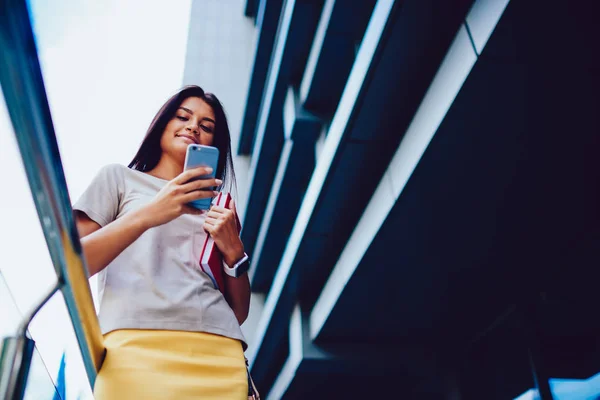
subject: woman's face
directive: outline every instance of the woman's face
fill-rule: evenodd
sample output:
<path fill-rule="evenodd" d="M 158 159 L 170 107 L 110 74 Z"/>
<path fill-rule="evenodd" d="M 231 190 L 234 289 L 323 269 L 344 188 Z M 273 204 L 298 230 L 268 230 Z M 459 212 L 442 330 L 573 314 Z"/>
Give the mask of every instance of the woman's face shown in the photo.
<path fill-rule="evenodd" d="M 167 123 L 160 142 L 162 151 L 183 162 L 188 145 L 194 143 L 209 146 L 213 144 L 215 127 L 215 116 L 212 107 L 199 97 L 189 97 L 184 100 L 176 111 L 172 119 Z"/>

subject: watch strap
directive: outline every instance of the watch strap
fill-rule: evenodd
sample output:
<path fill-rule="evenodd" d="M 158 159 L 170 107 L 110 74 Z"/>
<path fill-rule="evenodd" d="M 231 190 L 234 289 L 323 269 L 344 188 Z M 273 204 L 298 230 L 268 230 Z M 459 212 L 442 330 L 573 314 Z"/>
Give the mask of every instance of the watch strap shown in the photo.
<path fill-rule="evenodd" d="M 237 278 L 241 276 L 248 271 L 250 266 L 249 257 L 245 252 L 244 256 L 231 267 L 228 266 L 225 262 L 223 263 L 224 271 L 227 275 Z"/>

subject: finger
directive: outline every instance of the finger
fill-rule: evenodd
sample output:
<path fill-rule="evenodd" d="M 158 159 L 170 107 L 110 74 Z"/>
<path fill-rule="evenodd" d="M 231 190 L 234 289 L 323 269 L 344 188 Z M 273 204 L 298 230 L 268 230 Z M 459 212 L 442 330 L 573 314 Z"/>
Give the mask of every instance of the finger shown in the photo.
<path fill-rule="evenodd" d="M 208 217 L 215 218 L 213 219 L 218 219 L 222 218 L 223 215 L 217 212 L 212 211 L 212 209 L 208 211 L 207 216 Z"/>
<path fill-rule="evenodd" d="M 222 181 L 218 179 L 214 179 L 200 179 L 189 182 L 181 185 L 181 189 L 186 193 L 194 190 L 205 189 L 209 188 L 210 189 L 220 185 Z"/>
<path fill-rule="evenodd" d="M 216 225 L 218 223 L 218 219 L 216 218 L 211 217 L 207 215 L 206 220 L 205 218 L 205 223 L 210 224 L 212 226 Z"/>
<path fill-rule="evenodd" d="M 239 221 L 239 216 L 238 216 L 236 207 L 235 202 L 233 198 L 231 198 L 231 200 L 229 204 L 229 208 L 234 216 L 236 220 L 238 227 L 238 229 L 240 224 Z"/>
<path fill-rule="evenodd" d="M 196 190 L 185 194 L 181 197 L 181 201 L 184 203 L 188 203 L 192 201 L 197 200 L 209 198 L 212 198 L 218 195 L 218 192 L 214 191 L 206 190 Z"/>
<path fill-rule="evenodd" d="M 212 206 L 211 209 L 211 211 L 214 211 L 215 213 L 222 214 L 226 214 L 229 210 L 223 207 L 219 206 Z"/>
<path fill-rule="evenodd" d="M 209 167 L 199 167 L 187 170 L 178 175 L 173 181 L 175 183 L 180 185 L 185 183 L 191 180 L 191 179 L 199 177 L 204 175 L 208 175 L 212 173 L 213 169 Z"/>

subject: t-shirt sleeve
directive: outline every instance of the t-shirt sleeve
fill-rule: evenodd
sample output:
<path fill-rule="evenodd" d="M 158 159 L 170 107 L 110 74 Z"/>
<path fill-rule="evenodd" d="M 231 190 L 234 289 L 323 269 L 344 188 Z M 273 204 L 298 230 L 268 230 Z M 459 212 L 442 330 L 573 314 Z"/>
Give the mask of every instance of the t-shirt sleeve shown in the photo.
<path fill-rule="evenodd" d="M 91 219 L 103 227 L 115 220 L 119 212 L 120 203 L 123 196 L 123 166 L 116 164 L 112 164 L 102 168 L 94 178 L 91 183 L 74 205 L 73 209 L 84 213 Z"/>

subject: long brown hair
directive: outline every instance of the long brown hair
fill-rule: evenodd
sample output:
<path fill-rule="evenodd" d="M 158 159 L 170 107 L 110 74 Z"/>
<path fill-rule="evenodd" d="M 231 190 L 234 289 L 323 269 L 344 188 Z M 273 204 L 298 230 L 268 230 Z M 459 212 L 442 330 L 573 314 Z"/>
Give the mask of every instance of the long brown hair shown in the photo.
<path fill-rule="evenodd" d="M 216 173 L 216 177 L 224 181 L 222 187 L 230 191 L 236 187 L 232 157 L 230 133 L 225 113 L 222 104 L 214 94 L 205 92 L 201 87 L 194 85 L 189 85 L 182 88 L 165 102 L 154 117 L 136 154 L 127 167 L 144 172 L 152 170 L 157 164 L 162 154 L 162 150 L 160 144 L 161 138 L 168 122 L 173 118 L 178 108 L 184 100 L 190 97 L 199 97 L 211 106 L 215 115 L 215 128 L 213 146 L 217 148 L 220 154 Z"/>

